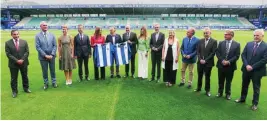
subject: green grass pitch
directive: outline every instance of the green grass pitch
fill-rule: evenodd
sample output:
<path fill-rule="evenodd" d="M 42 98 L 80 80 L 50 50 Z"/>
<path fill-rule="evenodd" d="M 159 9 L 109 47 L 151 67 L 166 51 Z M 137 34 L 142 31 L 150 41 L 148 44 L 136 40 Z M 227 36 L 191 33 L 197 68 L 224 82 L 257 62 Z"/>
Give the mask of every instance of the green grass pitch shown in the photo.
<path fill-rule="evenodd" d="M 238 69 L 235 74 L 232 84 L 232 100 L 228 101 L 224 98 L 215 98 L 218 87 L 217 67 L 213 68 L 211 79 L 211 90 L 212 96 L 208 97 L 204 95 L 204 91 L 197 93 L 193 92 L 197 84 L 197 76 L 196 65 L 194 75 L 193 88 L 189 90 L 185 87 L 180 88 L 176 85 L 172 87 L 168 88 L 162 83 L 149 82 L 146 80 L 130 79 L 132 78 L 110 79 L 110 70 L 108 66 L 106 69 L 106 81 L 95 81 L 92 57 L 89 62 L 89 70 L 91 81 L 78 83 L 78 69 L 74 69 L 73 84 L 71 87 L 65 85 L 64 73 L 58 69 L 58 57 L 56 60 L 56 72 L 57 82 L 59 86 L 58 89 L 50 88 L 46 91 L 43 90 L 43 82 L 41 68 L 35 47 L 34 38 L 35 34 L 40 30 L 20 31 L 20 38 L 24 39 L 28 41 L 30 51 L 29 60 L 30 62 L 28 74 L 30 83 L 31 94 L 27 94 L 23 92 L 21 78 L 19 74 L 19 90 L 18 97 L 14 99 L 11 95 L 10 80 L 10 74 L 8 66 L 8 61 L 4 50 L 5 42 L 11 38 L 10 31 L 1 31 L 1 119 L 90 119 L 216 119 L 267 119 L 267 79 L 265 76 L 262 80 L 259 108 L 257 111 L 251 111 L 250 109 L 253 92 L 251 84 L 249 90 L 248 97 L 245 104 L 237 104 L 233 101 L 239 97 L 241 90 L 241 69 L 242 62 L 240 58 L 238 61 Z M 247 42 L 253 40 L 253 31 L 236 31 L 234 39 L 241 43 L 241 52 Z M 213 30 L 212 37 L 219 41 L 224 40 L 224 31 Z M 180 41 L 184 37 L 186 32 L 182 30 L 176 30 L 176 36 Z M 61 35 L 61 30 L 49 30 L 57 36 Z M 198 30 L 196 33 L 197 38 L 203 38 L 202 31 Z M 69 34 L 73 36 L 77 34 L 77 30 L 69 30 Z M 181 75 L 179 67 L 176 83 L 179 83 Z M 124 77 L 124 66 L 120 66 L 120 74 Z M 149 78 L 151 74 L 151 61 L 149 57 Z M 86 34 L 92 35 L 93 30 L 85 30 Z M 110 32 L 107 30 L 103 30 L 103 35 L 107 35 Z M 117 33 L 122 34 L 125 30 L 117 30 Z M 167 37 L 168 31 L 161 29 Z M 149 36 L 154 30 L 148 30 Z M 181 56 L 178 61 L 181 68 Z M 137 71 L 138 63 L 136 58 L 136 71 Z M 140 30 L 133 30 L 138 34 Z"/>

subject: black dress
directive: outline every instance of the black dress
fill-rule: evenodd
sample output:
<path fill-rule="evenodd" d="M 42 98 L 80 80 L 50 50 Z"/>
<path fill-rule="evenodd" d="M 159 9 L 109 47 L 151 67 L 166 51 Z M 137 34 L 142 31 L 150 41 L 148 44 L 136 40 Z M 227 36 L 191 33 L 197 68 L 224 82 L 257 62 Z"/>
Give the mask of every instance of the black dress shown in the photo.
<path fill-rule="evenodd" d="M 173 70 L 173 56 L 172 45 L 170 44 L 168 44 L 168 48 L 167 53 L 165 60 L 165 69 L 163 69 L 164 73 L 163 76 L 164 74 L 164 82 L 168 82 L 172 84 L 175 84 L 176 82 L 176 74 L 177 70 Z"/>

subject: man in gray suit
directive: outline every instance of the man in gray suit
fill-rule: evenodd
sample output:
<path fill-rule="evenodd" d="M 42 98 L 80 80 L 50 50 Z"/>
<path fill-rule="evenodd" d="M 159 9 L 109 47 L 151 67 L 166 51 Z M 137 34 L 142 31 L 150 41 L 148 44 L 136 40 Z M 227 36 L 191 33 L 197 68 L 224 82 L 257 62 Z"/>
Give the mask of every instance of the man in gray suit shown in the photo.
<path fill-rule="evenodd" d="M 57 47 L 56 42 L 55 36 L 52 33 L 48 32 L 48 26 L 46 22 L 44 21 L 43 20 L 40 24 L 41 32 L 37 34 L 36 33 L 35 40 L 36 48 L 38 52 L 38 58 L 39 58 L 42 69 L 43 76 L 44 82 L 44 89 L 45 91 L 48 87 L 48 82 L 49 84 L 48 77 L 48 66 L 49 66 L 52 82 L 52 86 L 55 88 L 57 88 L 55 70 L 55 60 Z"/>
<path fill-rule="evenodd" d="M 28 93 L 32 93 L 31 92 L 29 89 L 29 85 L 28 74 L 27 76 L 29 61 L 28 63 L 29 50 L 28 45 L 26 41 L 19 38 L 19 32 L 16 30 L 12 30 L 11 33 L 12 39 L 11 39 L 5 43 L 5 48 L 6 56 L 8 57 L 9 61 L 8 60 L 8 65 L 10 69 L 11 76 L 11 80 L 12 96 L 13 98 L 17 97 L 18 90 L 17 87 L 18 79 L 17 81 L 19 71 L 21 72 L 22 80 L 23 84 L 24 92 Z"/>

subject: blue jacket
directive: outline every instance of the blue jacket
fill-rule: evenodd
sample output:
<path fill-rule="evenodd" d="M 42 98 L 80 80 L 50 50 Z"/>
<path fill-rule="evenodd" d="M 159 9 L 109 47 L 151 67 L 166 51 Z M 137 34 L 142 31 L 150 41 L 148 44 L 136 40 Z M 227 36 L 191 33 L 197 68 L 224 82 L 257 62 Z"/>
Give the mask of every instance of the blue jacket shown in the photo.
<path fill-rule="evenodd" d="M 196 63 L 197 58 L 196 54 L 197 56 L 197 46 L 199 42 L 199 39 L 194 36 L 193 36 L 191 41 L 189 44 L 189 39 L 190 38 L 186 37 L 182 40 L 181 51 L 182 56 L 182 61 L 185 63 Z M 189 59 L 183 57 L 185 55 L 190 55 L 191 58 Z"/>
<path fill-rule="evenodd" d="M 45 55 L 52 55 L 54 59 L 56 56 L 57 46 L 55 37 L 52 33 L 48 32 L 47 33 L 47 44 L 46 46 L 46 42 L 44 38 L 43 32 L 41 31 L 40 33 L 36 34 L 35 39 L 35 43 L 36 49 L 38 52 L 38 56 L 39 60 L 45 60 Z"/>

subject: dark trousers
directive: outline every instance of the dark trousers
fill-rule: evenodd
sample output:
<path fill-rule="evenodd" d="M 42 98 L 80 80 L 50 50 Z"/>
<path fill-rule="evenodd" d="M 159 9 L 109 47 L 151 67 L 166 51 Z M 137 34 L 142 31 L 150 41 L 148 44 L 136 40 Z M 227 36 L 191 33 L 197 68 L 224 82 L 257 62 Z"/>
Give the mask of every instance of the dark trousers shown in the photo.
<path fill-rule="evenodd" d="M 99 78 L 99 67 L 96 66 L 96 63 L 94 59 L 93 58 L 94 63 L 94 67 L 95 79 L 98 80 Z M 105 79 L 105 67 L 100 67 L 101 79 Z M 95 57 L 95 54 L 94 56 L 95 52 L 93 52 L 93 56 Z M 95 50 L 94 49 L 94 51 L 95 51 Z"/>
<path fill-rule="evenodd" d="M 48 84 L 49 83 L 48 78 L 48 68 L 49 66 L 50 72 L 52 83 L 56 83 L 56 79 L 55 68 L 55 58 L 52 58 L 54 59 L 47 61 L 49 60 L 40 60 L 40 63 L 42 68 L 43 78 L 44 80 L 44 84 Z"/>
<path fill-rule="evenodd" d="M 225 84 L 225 94 L 227 95 L 231 95 L 231 85 L 234 73 L 234 70 L 222 68 L 218 68 L 218 75 L 219 83 L 218 81 L 219 86 L 218 93 L 223 94 L 224 86 Z"/>
<path fill-rule="evenodd" d="M 85 76 L 85 78 L 88 78 L 89 72 L 88 67 L 88 63 L 89 57 L 87 56 L 82 56 L 77 58 L 78 64 L 78 69 L 79 67 L 78 71 L 79 77 L 81 80 L 83 77 L 83 67 L 82 66 L 84 62 Z"/>
<path fill-rule="evenodd" d="M 163 69 L 163 78 L 164 82 L 168 82 L 172 84 L 176 84 L 176 76 L 177 70 L 173 70 L 173 61 L 170 61 L 166 60 L 165 63 L 165 69 Z"/>
<path fill-rule="evenodd" d="M 98 67 L 95 65 L 94 64 L 95 78 L 97 81 L 99 78 L 99 67 Z M 100 69 L 101 79 L 105 79 L 105 67 L 100 67 Z"/>
<path fill-rule="evenodd" d="M 135 71 L 135 53 L 131 55 L 131 74 L 134 75 Z M 130 63 L 126 64 L 125 69 L 126 74 L 128 77 L 129 71 L 129 64 Z"/>
<path fill-rule="evenodd" d="M 258 105 L 259 100 L 260 88 L 261 84 L 261 80 L 262 76 L 260 76 L 253 72 L 243 72 L 242 77 L 242 87 L 241 96 L 241 100 L 244 100 L 245 101 L 247 96 L 248 90 L 249 85 L 251 80 L 252 80 L 253 86 L 253 97 L 252 104 L 257 105 Z"/>
<path fill-rule="evenodd" d="M 197 89 L 200 90 L 201 90 L 202 86 L 202 80 L 204 73 L 205 75 L 205 91 L 208 92 L 210 91 L 210 79 L 212 67 L 206 67 L 206 65 L 201 64 L 197 64 L 198 76 L 198 85 Z"/>
<path fill-rule="evenodd" d="M 160 51 L 161 52 L 156 52 L 152 51 L 151 54 L 152 68 L 152 79 L 156 79 L 154 78 L 155 76 L 155 72 L 157 66 L 157 79 L 160 79 L 161 73 L 161 62 L 162 52 Z"/>
<path fill-rule="evenodd" d="M 10 68 L 11 78 L 11 86 L 12 92 L 14 92 L 18 93 L 17 85 L 18 81 L 18 72 L 20 71 L 22 79 L 23 89 L 26 90 L 29 88 L 28 72 L 28 66 L 23 66 L 25 67 L 15 68 Z"/>

